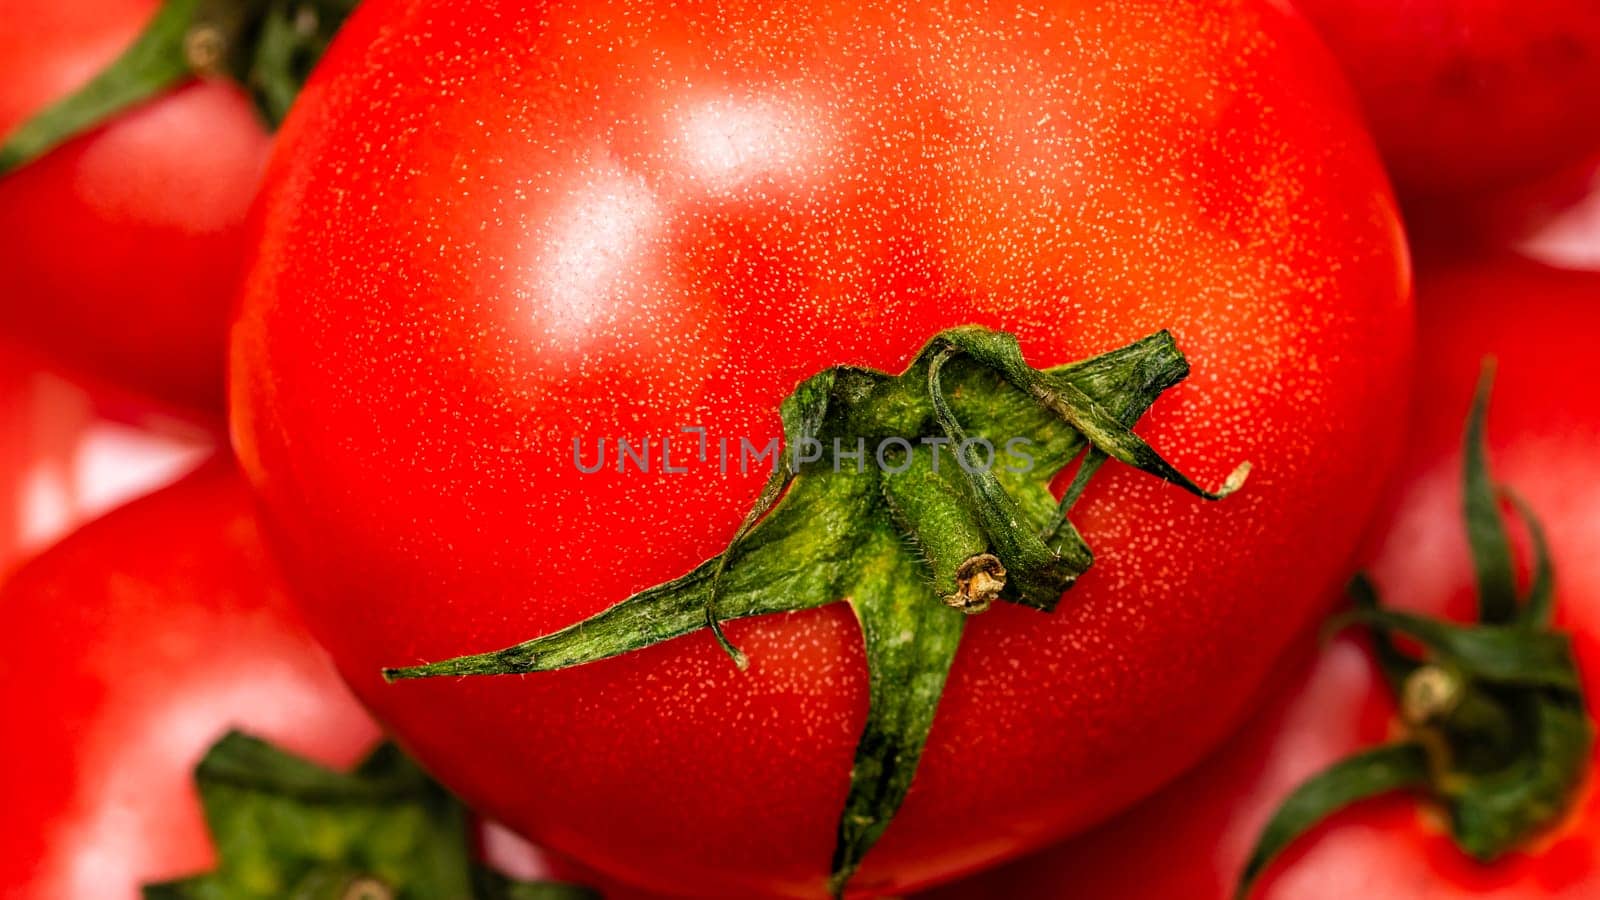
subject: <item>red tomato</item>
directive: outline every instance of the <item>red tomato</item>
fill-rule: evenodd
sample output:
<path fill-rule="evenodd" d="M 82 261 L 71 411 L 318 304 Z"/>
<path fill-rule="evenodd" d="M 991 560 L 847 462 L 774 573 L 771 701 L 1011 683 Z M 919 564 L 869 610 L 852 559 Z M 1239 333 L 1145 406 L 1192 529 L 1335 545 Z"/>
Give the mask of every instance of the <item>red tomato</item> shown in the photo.
<path fill-rule="evenodd" d="M 1587 389 L 1587 345 L 1600 327 L 1600 274 L 1564 272 L 1517 259 L 1497 259 L 1436 272 L 1419 280 L 1420 342 L 1414 422 L 1394 509 L 1374 534 L 1368 568 L 1388 605 L 1460 619 L 1471 618 L 1476 588 L 1460 510 L 1461 434 L 1483 355 L 1499 362 L 1489 413 L 1489 460 L 1495 478 L 1526 498 L 1548 534 L 1556 578 L 1557 626 L 1572 632 L 1588 698 L 1600 696 L 1600 496 L 1600 394 Z M 1049 895 L 1067 889 L 1104 900 L 1174 895 L 1197 900 L 1228 897 L 1261 827 L 1296 784 L 1340 758 L 1381 743 L 1394 733 L 1395 706 L 1364 642 L 1345 635 L 1317 655 L 1313 667 L 1289 666 L 1267 710 L 1205 765 L 1160 795 L 1097 833 L 951 890 L 950 897 L 972 898 Z M 1289 848 L 1261 880 L 1257 900 L 1516 898 L 1589 898 L 1600 895 L 1600 796 L 1590 788 L 1566 823 L 1534 845 L 1489 866 L 1475 864 L 1452 844 L 1442 824 L 1410 797 L 1398 795 L 1350 807 Z"/>
<path fill-rule="evenodd" d="M 1549 0 L 1531 3 L 1514 0 L 1426 0 L 1404 3 L 1382 0 L 1296 0 L 1340 60 L 1360 96 L 1379 147 L 1402 193 L 1430 198 L 1466 194 L 1489 194 L 1559 174 L 1580 165 L 1589 170 L 1600 151 L 1600 117 L 1583 114 L 1600 94 L 1600 7 L 1587 0 Z"/>
<path fill-rule="evenodd" d="M 232 338 L 234 439 L 319 634 L 358 693 L 448 785 L 513 827 L 616 878 L 694 895 L 821 892 L 868 693 L 857 623 L 844 606 L 728 624 L 752 665 L 743 673 L 703 634 L 581 668 L 530 677 L 384 685 L 378 669 L 507 645 L 572 624 L 719 552 L 757 495 L 764 472 L 577 473 L 572 442 L 677 435 L 685 425 L 759 442 L 778 432 L 777 405 L 801 379 L 843 362 L 898 372 L 936 331 L 968 322 L 1011 330 L 1036 364 L 1065 363 L 1171 327 L 1198 374 L 1159 402 L 1140 432 L 1211 484 L 1245 459 L 1258 465 L 1244 492 L 1210 506 L 1133 471 L 1107 472 L 1074 511 L 1099 560 L 1053 616 L 1002 604 L 968 626 L 911 794 L 854 884 L 887 892 L 947 878 L 1091 823 L 1179 772 L 1232 725 L 1276 653 L 1332 599 L 1389 461 L 1410 341 L 1408 272 L 1391 196 L 1334 69 L 1301 21 L 1270 4 L 1201 2 L 968 9 L 900 2 L 465 4 L 374 0 L 352 18 L 285 125 L 259 213 L 259 245 Z"/>
<path fill-rule="evenodd" d="M 0 895 L 58 900 L 136 898 L 141 884 L 206 871 L 215 861 L 191 779 L 193 766 L 212 743 L 230 728 L 242 728 L 330 765 L 345 767 L 369 750 L 378 737 L 377 728 L 344 689 L 323 652 L 311 641 L 267 558 L 245 488 L 230 466 L 220 463 L 91 524 L 18 571 L 0 594 L 7 625 L 0 637 L 0 708 L 5 710 L 6 765 L 0 767 L 0 792 L 7 810 L 0 829 Z"/>
<path fill-rule="evenodd" d="M 221 408 L 226 320 L 239 275 L 245 217 L 257 187 L 270 140 L 244 91 L 228 84 L 194 82 L 154 100 L 0 178 L 0 245 L 6 247 L 0 277 L 0 331 L 25 338 L 96 375 L 189 408 L 212 413 Z M 0 0 L 0 139 L 40 110 L 76 89 L 120 54 L 158 8 L 158 0 Z"/>

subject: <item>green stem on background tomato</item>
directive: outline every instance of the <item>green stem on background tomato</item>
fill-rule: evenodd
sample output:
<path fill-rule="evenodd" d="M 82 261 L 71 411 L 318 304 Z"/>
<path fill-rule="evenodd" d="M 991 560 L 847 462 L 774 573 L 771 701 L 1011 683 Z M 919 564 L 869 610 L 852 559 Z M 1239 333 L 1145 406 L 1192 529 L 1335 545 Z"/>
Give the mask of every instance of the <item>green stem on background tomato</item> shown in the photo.
<path fill-rule="evenodd" d="M 0 143 L 0 176 L 24 165 L 61 144 L 194 77 L 217 77 L 230 79 L 249 91 L 267 125 L 277 127 L 334 35 L 356 4 L 356 0 L 165 0 L 135 41 L 114 61 L 82 87 L 24 122 Z"/>
<path fill-rule="evenodd" d="M 720 621 L 848 602 L 860 620 L 869 674 L 869 713 L 857 746 L 831 864 L 830 889 L 839 894 L 891 820 L 910 787 L 963 630 L 965 615 L 980 612 L 996 598 L 1048 612 L 1092 561 L 1092 552 L 1064 515 L 1087 478 L 1109 456 L 1211 500 L 1239 488 L 1249 468 L 1242 464 L 1216 493 L 1203 489 L 1168 464 L 1130 428 L 1163 391 L 1186 377 L 1189 366 L 1165 331 L 1088 361 L 1041 372 L 1027 365 L 1012 335 L 966 326 L 939 333 L 901 376 L 839 366 L 805 381 L 781 405 L 785 445 L 758 500 L 724 552 L 674 581 L 646 590 L 579 624 L 502 650 L 383 672 L 390 680 L 449 675 L 520 674 L 580 665 L 709 628 L 742 668 L 747 661 L 720 631 Z M 1001 465 L 975 452 L 1026 437 L 1032 465 Z M 1080 478 L 1059 504 L 1048 490 L 1052 477 L 1081 454 Z"/>
<path fill-rule="evenodd" d="M 1557 823 L 1567 813 L 1586 775 L 1594 730 L 1584 706 L 1579 675 L 1568 635 L 1549 630 L 1555 578 L 1543 529 L 1526 504 L 1493 481 L 1488 468 L 1485 429 L 1493 366 L 1486 363 L 1466 428 L 1463 478 L 1464 514 L 1479 590 L 1479 623 L 1459 624 L 1381 608 L 1375 588 L 1361 575 L 1350 586 L 1358 608 L 1338 621 L 1369 626 L 1378 661 L 1392 692 L 1400 699 L 1406 739 L 1353 756 L 1308 779 L 1283 802 L 1262 832 L 1240 878 L 1236 896 L 1243 899 L 1276 855 L 1328 816 L 1362 799 L 1402 789 L 1416 790 L 1448 810 L 1452 837 L 1461 850 L 1479 861 L 1493 861 Z M 1501 499 L 1509 499 L 1528 529 L 1533 555 L 1533 576 L 1526 593 L 1519 596 L 1509 540 L 1501 512 Z M 1394 642 L 1398 634 L 1423 648 L 1423 658 L 1408 656 Z"/>
<path fill-rule="evenodd" d="M 594 891 L 569 884 L 517 882 L 472 862 L 469 813 L 459 801 L 432 780 L 393 744 L 383 744 L 351 774 L 332 771 L 237 731 L 218 740 L 196 768 L 196 785 L 219 861 L 213 873 L 145 887 L 144 900 L 197 900 L 222 896 L 235 900 L 396 900 L 403 897 L 460 900 L 597 900 Z"/>

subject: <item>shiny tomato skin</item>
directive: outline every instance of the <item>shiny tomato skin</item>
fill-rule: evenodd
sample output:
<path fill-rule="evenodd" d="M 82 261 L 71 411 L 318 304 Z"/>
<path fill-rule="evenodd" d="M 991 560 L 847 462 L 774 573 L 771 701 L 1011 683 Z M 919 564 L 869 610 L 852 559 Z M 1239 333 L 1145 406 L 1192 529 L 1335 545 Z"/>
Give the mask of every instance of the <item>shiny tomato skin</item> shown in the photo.
<path fill-rule="evenodd" d="M 1600 273 L 1563 271 L 1506 256 L 1419 273 L 1419 344 L 1413 426 L 1390 512 L 1372 533 L 1367 565 L 1388 604 L 1436 615 L 1471 618 L 1476 595 L 1460 511 L 1461 432 L 1483 356 L 1498 361 L 1487 429 L 1494 477 L 1528 500 L 1550 536 L 1557 581 L 1557 624 L 1573 633 L 1586 696 L 1600 697 L 1600 458 L 1600 395 L 1589 386 L 1588 344 L 1600 328 Z M 1363 642 L 1348 634 L 1287 664 L 1265 710 L 1210 760 L 1146 803 L 1087 836 L 949 889 L 951 900 L 1050 895 L 1068 888 L 1104 900 L 1153 897 L 1226 898 L 1260 828 L 1295 785 L 1324 766 L 1394 735 L 1395 709 Z M 1333 817 L 1282 856 L 1263 879 L 1254 900 L 1331 900 L 1353 897 L 1418 900 L 1589 898 L 1600 895 L 1600 796 L 1589 786 L 1568 821 L 1542 840 L 1492 866 L 1476 865 L 1453 846 L 1441 823 L 1409 797 L 1396 796 L 1361 804 Z"/>
<path fill-rule="evenodd" d="M 1600 7 L 1588 0 L 1454 0 L 1295 0 L 1339 59 L 1360 96 L 1376 140 L 1402 193 L 1434 198 L 1465 194 L 1485 195 L 1555 175 L 1600 156 L 1600 117 L 1584 114 L 1600 91 Z"/>
<path fill-rule="evenodd" d="M 1126 470 L 1100 476 L 1075 515 L 1099 560 L 1054 616 L 1001 607 L 970 623 L 911 795 L 854 884 L 865 891 L 903 890 L 993 862 L 1095 821 L 1178 773 L 1233 724 L 1274 655 L 1333 597 L 1383 476 L 1403 407 L 1410 338 L 1409 273 L 1391 197 L 1338 74 L 1301 21 L 1276 6 L 1247 2 L 929 6 L 914 3 L 368 2 L 347 25 L 283 129 L 258 212 L 258 238 L 232 339 L 233 440 L 318 634 L 360 696 L 444 781 L 499 820 L 613 877 L 694 896 L 820 894 L 867 696 L 858 628 L 845 605 L 729 625 L 752 665 L 742 674 L 704 633 L 590 666 L 532 677 L 382 684 L 378 668 L 493 648 L 558 629 L 685 571 L 725 546 L 765 473 L 576 473 L 572 441 L 676 435 L 684 425 L 759 444 L 777 432 L 777 404 L 801 379 L 841 362 L 898 371 L 937 330 L 969 322 L 1010 329 L 1039 365 L 1078 359 L 1169 326 L 1194 365 L 1194 378 L 1161 399 L 1140 430 L 1175 461 L 1213 484 L 1243 459 L 1258 465 L 1244 492 L 1212 505 Z"/>
<path fill-rule="evenodd" d="M 16 345 L 0 335 L 0 582 L 19 564 L 84 523 L 129 500 L 169 482 L 203 458 L 216 453 L 212 434 L 161 417 L 162 424 L 179 425 L 166 431 L 143 430 L 98 415 L 99 410 L 118 407 L 129 419 L 151 414 L 152 404 L 88 389 L 33 349 Z"/>
<path fill-rule="evenodd" d="M 30 347 L 17 346 L 0 335 L 0 497 L 0 583 L 18 565 L 83 524 L 132 499 L 171 482 L 217 451 L 216 435 L 135 396 L 110 393 L 99 383 L 91 388 Z M 140 422 L 153 427 L 136 427 L 129 422 Z"/>
<path fill-rule="evenodd" d="M 244 91 L 223 82 L 192 82 L 166 92 L 0 179 L 0 330 L 29 341 L 86 372 L 186 410 L 217 417 L 222 405 L 225 332 L 243 250 L 243 225 L 269 149 L 269 136 Z M 132 42 L 160 4 L 154 0 L 0 0 L 0 137 L 77 88 L 112 61 Z"/>
<path fill-rule="evenodd" d="M 329 765 L 346 767 L 373 747 L 378 729 L 345 689 L 323 651 L 312 641 L 263 545 L 246 488 L 230 463 L 216 461 L 175 485 L 93 522 L 18 570 L 0 591 L 6 626 L 0 633 L 0 698 L 7 763 L 0 770 L 6 813 L 0 826 L 0 896 L 73 900 L 133 900 L 142 884 L 206 871 L 216 862 L 191 780 L 193 766 L 215 739 L 238 727 Z"/>
<path fill-rule="evenodd" d="M 5 435 L 0 441 L 0 581 L 55 529 L 35 527 L 32 494 L 41 475 L 48 477 L 52 469 L 65 469 L 90 417 L 84 405 L 60 402 L 68 390 L 29 352 L 18 349 L 0 338 L 0 435 Z M 61 505 L 74 507 L 69 498 Z"/>

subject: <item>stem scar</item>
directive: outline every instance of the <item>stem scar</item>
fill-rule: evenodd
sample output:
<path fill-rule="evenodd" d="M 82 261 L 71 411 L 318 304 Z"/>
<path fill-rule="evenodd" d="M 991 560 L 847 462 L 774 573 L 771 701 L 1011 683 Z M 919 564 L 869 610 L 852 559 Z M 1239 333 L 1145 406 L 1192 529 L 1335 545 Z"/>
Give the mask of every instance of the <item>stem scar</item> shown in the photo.
<path fill-rule="evenodd" d="M 186 32 L 183 39 L 183 51 L 185 60 L 191 69 L 199 75 L 213 77 L 222 74 L 227 43 L 223 30 L 213 25 L 206 24 L 195 26 Z"/>
<path fill-rule="evenodd" d="M 1403 683 L 1401 702 L 1402 714 L 1407 724 L 1413 727 L 1420 727 L 1439 720 L 1450 713 L 1461 702 L 1464 687 L 1459 676 L 1439 666 L 1430 664 L 1422 666 L 1408 675 Z"/>
<path fill-rule="evenodd" d="M 943 598 L 946 604 L 969 615 L 979 614 L 989 609 L 1006 584 L 1006 571 L 998 557 L 988 552 L 969 557 L 958 566 L 955 574 L 957 591 Z"/>

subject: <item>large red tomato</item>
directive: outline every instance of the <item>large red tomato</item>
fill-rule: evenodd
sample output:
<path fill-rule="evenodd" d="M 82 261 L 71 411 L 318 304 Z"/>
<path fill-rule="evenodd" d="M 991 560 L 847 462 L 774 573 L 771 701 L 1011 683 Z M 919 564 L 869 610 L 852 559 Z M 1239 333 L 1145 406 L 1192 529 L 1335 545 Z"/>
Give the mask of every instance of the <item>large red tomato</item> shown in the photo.
<path fill-rule="evenodd" d="M 269 148 L 269 136 L 243 90 L 222 82 L 192 82 L 152 100 L 0 178 L 0 330 L 31 341 L 101 377 L 184 406 L 210 412 L 221 408 L 226 320 L 239 275 L 244 223 Z M 80 87 L 126 49 L 160 5 L 156 0 L 0 0 L 0 141 L 37 112 Z"/>
<path fill-rule="evenodd" d="M 778 403 L 803 379 L 840 362 L 899 372 L 938 330 L 970 322 L 1013 331 L 1034 364 L 1062 364 L 1171 327 L 1197 375 L 1159 401 L 1140 432 L 1208 484 L 1245 459 L 1258 467 L 1243 492 L 1210 506 L 1136 472 L 1106 470 L 1072 513 L 1099 560 L 1053 616 L 1002 604 L 968 626 L 909 797 L 854 884 L 899 891 L 986 864 L 1092 822 L 1184 768 L 1231 725 L 1281 646 L 1331 600 L 1383 477 L 1403 410 L 1410 337 L 1408 271 L 1391 197 L 1335 70 L 1302 22 L 1271 4 L 1220 2 L 945 6 L 892 2 L 371 2 L 359 9 L 287 121 L 259 211 L 258 246 L 232 339 L 234 438 L 317 631 L 358 693 L 444 781 L 499 819 L 613 876 L 680 893 L 812 895 L 822 890 L 868 697 L 859 629 L 843 606 L 727 625 L 751 666 L 741 673 L 705 634 L 562 673 L 384 685 L 379 668 L 489 649 L 562 628 L 688 570 L 725 547 L 761 487 L 763 471 L 578 472 L 573 443 L 676 436 L 685 426 L 758 443 L 779 432 Z"/>
<path fill-rule="evenodd" d="M 5 765 L 0 767 L 0 790 L 8 809 L 0 828 L 0 896 L 73 900 L 136 898 L 142 884 L 207 871 L 214 863 L 213 849 L 191 781 L 195 762 L 229 728 L 244 728 L 332 766 L 346 767 L 377 741 L 377 728 L 344 689 L 322 651 L 312 642 L 265 552 L 246 489 L 230 465 L 219 463 L 91 524 L 15 573 L 0 596 L 7 625 L 0 637 L 0 709 L 4 710 Z"/>
<path fill-rule="evenodd" d="M 1426 0 L 1404 3 L 1380 0 L 1295 0 L 1340 60 L 1357 91 L 1389 170 L 1403 194 L 1438 203 L 1441 199 L 1471 197 L 1476 205 L 1487 203 L 1503 215 L 1516 208 L 1582 196 L 1573 190 L 1600 162 L 1600 117 L 1580 113 L 1600 91 L 1600 8 L 1587 0 Z"/>
<path fill-rule="evenodd" d="M 1556 624 L 1572 633 L 1589 704 L 1600 691 L 1600 454 L 1600 395 L 1588 389 L 1588 343 L 1600 327 L 1600 274 L 1564 272 L 1511 258 L 1452 267 L 1419 279 L 1421 314 L 1415 414 L 1394 509 L 1374 534 L 1369 570 L 1388 604 L 1433 615 L 1470 618 L 1475 600 L 1474 573 L 1461 516 L 1461 433 L 1482 357 L 1495 356 L 1497 371 L 1488 417 L 1488 454 L 1494 477 L 1526 500 L 1548 535 L 1555 575 Z M 1338 759 L 1382 743 L 1394 735 L 1395 705 L 1365 643 L 1352 636 L 1341 637 L 1318 655 L 1312 668 L 1289 667 L 1268 708 L 1209 762 L 1146 804 L 1083 839 L 950 889 L 951 898 L 1051 895 L 1066 890 L 1108 900 L 1157 896 L 1230 897 L 1252 843 L 1275 809 L 1299 782 Z M 1331 900 L 1355 896 L 1407 900 L 1469 898 L 1587 898 L 1600 895 L 1600 797 L 1590 784 L 1563 825 L 1491 866 L 1476 864 L 1454 846 L 1436 812 L 1403 793 L 1361 804 L 1333 817 L 1286 852 L 1260 882 L 1259 900 Z"/>

